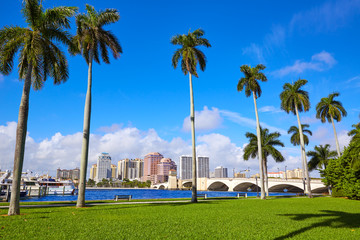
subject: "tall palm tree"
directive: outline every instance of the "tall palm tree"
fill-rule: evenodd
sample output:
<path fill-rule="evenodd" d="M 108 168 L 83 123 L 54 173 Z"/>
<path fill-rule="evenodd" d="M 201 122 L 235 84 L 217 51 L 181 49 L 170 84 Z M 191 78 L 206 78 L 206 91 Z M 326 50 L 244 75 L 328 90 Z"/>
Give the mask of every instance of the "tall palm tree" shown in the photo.
<path fill-rule="evenodd" d="M 263 163 L 263 167 L 265 178 L 265 191 L 267 196 L 269 196 L 268 185 L 268 181 L 267 162 L 268 156 L 272 156 L 276 162 L 282 162 L 285 160 L 280 151 L 279 151 L 274 147 L 279 146 L 284 147 L 284 145 L 278 138 L 282 135 L 278 132 L 270 133 L 268 129 L 262 129 L 260 126 L 261 138 L 261 143 L 262 155 L 264 160 Z M 257 137 L 254 133 L 247 132 L 245 136 L 249 139 L 249 143 L 244 149 L 244 157 L 243 155 L 244 160 L 248 160 L 250 158 L 248 157 L 255 158 L 258 156 L 258 150 Z"/>
<path fill-rule="evenodd" d="M 253 96 L 255 111 L 257 127 L 257 133 L 258 153 L 260 173 L 261 193 L 261 199 L 265 199 L 264 175 L 263 164 L 263 158 L 261 148 L 261 139 L 260 126 L 258 114 L 257 105 L 256 99 L 261 96 L 262 92 L 258 81 L 266 82 L 267 80 L 265 73 L 260 72 L 266 68 L 263 64 L 259 64 L 255 67 L 251 67 L 247 65 L 242 65 L 239 70 L 245 75 L 238 81 L 237 89 L 240 93 L 245 87 L 245 93 L 246 97 L 250 97 L 252 93 Z"/>
<path fill-rule="evenodd" d="M 336 92 L 331 94 L 327 97 L 322 98 L 320 102 L 319 102 L 316 107 L 317 115 L 316 113 L 316 118 L 321 119 L 321 123 L 325 123 L 327 119 L 330 124 L 330 122 L 332 123 L 335 139 L 337 152 L 339 158 L 341 154 L 339 144 L 335 127 L 334 122 L 335 119 L 337 122 L 341 121 L 342 117 L 348 116 L 347 115 L 347 113 L 343 106 L 341 102 L 334 100 L 334 98 L 339 96 L 340 94 Z"/>
<path fill-rule="evenodd" d="M 54 84 L 59 84 L 66 81 L 68 77 L 68 65 L 64 54 L 59 48 L 57 43 L 62 43 L 67 45 L 71 44 L 70 35 L 64 29 L 70 28 L 69 18 L 75 14 L 77 8 L 73 7 L 55 7 L 51 9 L 44 10 L 41 4 L 38 0 L 24 0 L 22 12 L 26 22 L 28 23 L 28 27 L 10 26 L 6 26 L 0 30 L 0 72 L 6 76 L 12 71 L 15 56 L 19 51 L 18 58 L 18 64 L 19 78 L 24 80 L 23 91 L 20 104 L 16 134 L 16 143 L 15 147 L 13 176 L 12 191 L 8 215 L 16 215 L 20 214 L 19 202 L 20 194 L 20 185 L 25 149 L 25 142 L 27 130 L 27 125 L 29 105 L 29 97 L 31 84 L 34 90 L 40 90 L 48 77 L 53 78 Z"/>
<path fill-rule="evenodd" d="M 308 196 L 310 198 L 312 198 L 312 194 L 311 190 L 309 174 L 307 164 L 306 158 L 305 149 L 304 137 L 301 123 L 300 121 L 299 112 L 306 111 L 310 110 L 310 103 L 309 99 L 308 92 L 300 88 L 302 88 L 308 81 L 304 79 L 298 79 L 295 83 L 291 84 L 286 82 L 283 87 L 283 91 L 280 95 L 281 103 L 281 108 L 288 113 L 292 112 L 293 114 L 297 116 L 298 125 L 300 136 L 300 140 L 302 159 L 303 165 L 305 169 L 306 181 Z"/>
<path fill-rule="evenodd" d="M 321 145 L 317 146 L 314 147 L 314 151 L 309 151 L 307 152 L 307 156 L 310 157 L 308 164 L 309 171 L 311 171 L 315 169 L 326 169 L 327 164 L 329 160 L 334 158 L 337 156 L 337 152 L 336 151 L 332 151 L 330 150 L 330 146 L 329 144 L 325 144 L 325 146 Z"/>
<path fill-rule="evenodd" d="M 202 46 L 211 47 L 210 43 L 207 39 L 202 37 L 204 34 L 204 30 L 198 29 L 192 32 L 189 31 L 187 35 L 184 34 L 180 35 L 181 34 L 176 35 L 171 38 L 171 43 L 174 45 L 179 45 L 182 47 L 175 51 L 172 60 L 172 66 L 176 68 L 181 58 L 181 68 L 184 75 L 189 74 L 190 96 L 190 118 L 191 122 L 192 144 L 192 198 L 191 202 L 197 202 L 197 192 L 196 185 L 197 187 L 196 157 L 195 134 L 195 124 L 194 103 L 194 99 L 192 81 L 192 75 L 198 77 L 197 70 L 197 66 L 199 63 L 200 70 L 204 71 L 206 67 L 206 57 L 204 53 L 196 47 Z"/>
<path fill-rule="evenodd" d="M 104 26 L 118 21 L 120 17 L 118 11 L 115 9 L 107 9 L 103 11 L 96 11 L 93 6 L 86 4 L 86 14 L 80 14 L 76 16 L 77 33 L 73 40 L 75 48 L 71 49 L 73 54 L 81 54 L 85 59 L 88 66 L 88 76 L 87 91 L 84 112 L 83 136 L 80 173 L 79 186 L 79 190 L 77 202 L 77 207 L 85 207 L 85 194 L 86 176 L 88 160 L 88 152 L 90 132 L 91 100 L 92 74 L 92 67 L 93 61 L 100 64 L 100 56 L 104 63 L 110 64 L 110 62 L 108 49 L 116 60 L 122 52 L 122 49 L 118 40 L 112 32 L 104 29 Z"/>
<path fill-rule="evenodd" d="M 291 126 L 288 131 L 288 134 L 292 134 L 290 141 L 294 146 L 300 145 L 300 135 L 299 128 L 295 126 Z M 309 139 L 306 133 L 312 136 L 312 132 L 305 128 L 309 128 L 309 125 L 307 124 L 301 124 L 302 130 L 303 132 L 304 144 L 307 145 L 309 144 Z M 302 161 L 303 179 L 305 179 L 306 178 L 305 173 L 305 169 L 304 162 Z"/>

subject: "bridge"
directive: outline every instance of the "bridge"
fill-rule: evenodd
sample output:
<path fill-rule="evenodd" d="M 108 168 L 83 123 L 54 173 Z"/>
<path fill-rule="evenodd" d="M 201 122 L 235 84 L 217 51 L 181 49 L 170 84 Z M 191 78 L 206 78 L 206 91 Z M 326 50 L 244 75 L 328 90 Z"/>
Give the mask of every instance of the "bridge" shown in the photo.
<path fill-rule="evenodd" d="M 247 192 L 252 192 L 261 191 L 259 179 L 253 178 L 198 178 L 197 185 L 197 190 L 202 191 L 224 191 Z M 291 179 L 269 178 L 268 181 L 268 186 L 269 192 L 280 192 L 299 193 L 303 193 L 306 188 L 304 181 L 301 179 Z M 153 185 L 154 188 L 163 189 L 190 189 L 192 184 L 192 180 L 172 179 L 169 177 L 169 182 Z M 321 180 L 311 180 L 311 188 L 313 193 L 327 193 L 328 189 Z M 175 185 L 174 180 L 177 181 Z"/>

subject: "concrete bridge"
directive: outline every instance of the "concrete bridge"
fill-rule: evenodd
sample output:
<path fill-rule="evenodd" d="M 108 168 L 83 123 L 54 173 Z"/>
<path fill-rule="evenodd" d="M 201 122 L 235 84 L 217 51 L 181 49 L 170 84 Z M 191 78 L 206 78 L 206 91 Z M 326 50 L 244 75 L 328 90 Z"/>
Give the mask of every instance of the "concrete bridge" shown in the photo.
<path fill-rule="evenodd" d="M 248 192 L 252 192 L 261 191 L 260 187 L 260 183 L 259 179 L 251 178 L 198 178 L 197 185 L 197 189 L 200 191 L 205 191 L 209 190 L 216 191 L 225 191 Z M 302 179 L 292 179 L 268 178 L 268 184 L 269 192 L 279 192 L 300 193 L 304 192 L 305 184 Z M 192 180 L 187 180 L 175 179 L 176 183 L 174 183 L 174 179 L 169 179 L 169 182 L 153 185 L 154 188 L 165 189 L 190 189 L 192 184 Z M 311 180 L 311 188 L 313 193 L 328 193 L 328 188 L 319 180 Z"/>

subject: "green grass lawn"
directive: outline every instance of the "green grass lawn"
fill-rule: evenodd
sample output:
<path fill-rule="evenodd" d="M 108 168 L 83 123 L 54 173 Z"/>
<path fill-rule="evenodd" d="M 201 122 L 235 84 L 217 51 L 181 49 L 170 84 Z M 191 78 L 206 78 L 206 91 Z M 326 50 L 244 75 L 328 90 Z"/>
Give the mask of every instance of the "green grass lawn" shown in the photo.
<path fill-rule="evenodd" d="M 20 209 L 23 215 L 10 217 L 6 216 L 0 216 L 0 239 L 288 239 L 360 239 L 360 201 L 355 201 L 343 199 L 323 197 L 313 199 L 301 198 L 291 198 L 263 200 L 253 199 L 203 201 L 196 204 L 185 203 L 122 205 L 106 205 L 77 209 L 73 207 L 28 208 Z M 1 209 L 0 214 L 6 214 L 8 209 Z"/>

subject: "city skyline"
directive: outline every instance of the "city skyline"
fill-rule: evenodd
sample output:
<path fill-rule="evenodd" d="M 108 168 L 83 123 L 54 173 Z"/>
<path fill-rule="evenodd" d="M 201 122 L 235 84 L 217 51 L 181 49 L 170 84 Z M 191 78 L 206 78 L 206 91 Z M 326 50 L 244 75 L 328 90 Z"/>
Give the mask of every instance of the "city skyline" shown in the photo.
<path fill-rule="evenodd" d="M 259 21 L 246 21 L 257 8 L 257 3 L 236 3 L 209 2 L 204 11 L 183 21 L 176 21 L 169 25 L 173 13 L 172 9 L 179 6 L 172 2 L 150 3 L 145 1 L 125 2 L 110 1 L 92 3 L 98 10 L 110 7 L 118 9 L 121 17 L 119 22 L 112 26 L 112 30 L 118 37 L 125 52 L 119 60 L 112 60 L 110 65 L 94 65 L 94 106 L 92 120 L 89 167 L 96 162 L 96 152 L 112 152 L 115 158 L 134 158 L 156 150 L 177 161 L 179 155 L 191 153 L 188 113 L 188 89 L 187 78 L 171 67 L 171 56 L 177 48 L 168 43 L 171 37 L 200 27 L 205 30 L 206 35 L 213 47 L 204 50 L 208 60 L 207 68 L 194 82 L 198 154 L 212 156 L 211 168 L 223 164 L 229 168 L 244 169 L 249 167 L 253 171 L 258 168 L 256 160 L 242 161 L 242 150 L 246 143 L 245 132 L 255 132 L 253 104 L 251 100 L 236 91 L 236 84 L 241 75 L 238 67 L 243 64 L 255 65 L 261 62 L 267 66 L 265 73 L 270 81 L 261 85 L 264 94 L 258 99 L 260 122 L 271 131 L 279 131 L 286 148 L 281 149 L 286 159 L 284 164 L 277 164 L 269 159 L 269 172 L 286 165 L 292 168 L 301 167 L 299 148 L 291 145 L 286 132 L 291 125 L 296 125 L 296 118 L 281 111 L 279 96 L 283 83 L 294 81 L 301 77 L 310 81 L 306 89 L 309 93 L 312 107 L 308 113 L 301 114 L 302 123 L 309 123 L 313 133 L 307 150 L 311 150 L 315 145 L 329 143 L 335 148 L 331 124 L 322 124 L 315 117 L 315 105 L 322 98 L 334 91 L 340 91 L 340 98 L 348 112 L 348 116 L 336 124 L 341 148 L 348 143 L 347 131 L 351 130 L 351 125 L 358 122 L 360 109 L 354 100 L 359 92 L 360 80 L 356 58 L 359 54 L 357 43 L 360 37 L 356 30 L 359 19 L 360 5 L 357 1 L 305 1 L 300 4 L 287 2 L 277 3 L 261 2 L 264 9 L 272 9 L 259 17 Z M 83 107 L 85 95 L 86 65 L 82 58 L 68 56 L 71 78 L 64 84 L 55 87 L 47 81 L 42 91 L 30 93 L 30 109 L 24 168 L 41 172 L 51 170 L 54 175 L 53 165 L 71 169 L 79 166 L 81 144 Z M 0 149 L 0 169 L 12 169 L 15 140 L 15 131 L 22 84 L 17 78 L 17 70 L 8 76 L 0 75 L 0 138 L 2 145 Z M 3 7 L 3 13 L 0 17 L 0 27 L 7 25 L 24 25 L 20 10 L 22 1 L 11 1 Z M 140 33 L 158 37 L 151 42 L 153 49 L 134 40 L 140 38 Z M 71 0 L 55 2 L 44 1 L 45 8 L 54 4 L 72 5 Z M 148 20 L 146 24 L 138 19 L 139 10 Z M 80 11 L 84 10 L 85 1 L 78 1 L 76 5 L 80 6 Z M 216 20 L 212 17 L 225 12 L 227 16 Z M 243 8 L 249 10 L 239 15 L 238 10 Z M 202 9 L 201 1 L 193 4 Z M 146 11 L 138 9 L 140 3 Z M 225 34 L 228 29 L 237 30 Z M 75 32 L 72 18 L 72 33 Z M 100 82 L 106 78 L 106 85 Z M 139 66 L 139 58 L 143 64 Z M 134 33 L 134 27 L 139 30 Z"/>

